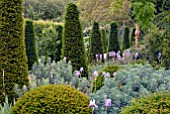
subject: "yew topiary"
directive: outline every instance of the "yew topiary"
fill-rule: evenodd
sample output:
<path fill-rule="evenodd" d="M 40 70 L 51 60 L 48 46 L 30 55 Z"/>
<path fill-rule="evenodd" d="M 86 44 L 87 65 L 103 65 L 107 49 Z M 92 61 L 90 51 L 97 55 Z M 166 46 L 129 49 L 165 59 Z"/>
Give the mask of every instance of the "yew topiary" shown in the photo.
<path fill-rule="evenodd" d="M 88 108 L 89 101 L 90 101 L 88 97 L 74 88 L 66 85 L 45 85 L 47 86 L 43 86 L 35 88 L 35 89 L 28 92 L 21 97 L 11 109 L 11 114 L 27 114 L 25 113 L 33 114 L 37 113 L 38 114 L 79 114 L 89 114 L 91 113 L 91 109 Z"/>
<path fill-rule="evenodd" d="M 149 96 L 138 98 L 140 99 L 135 99 L 131 100 L 132 104 L 129 106 L 124 107 L 121 112 L 121 114 L 142 114 L 140 113 L 145 114 L 169 114 L 170 112 L 170 94 L 169 92 L 165 92 L 157 93 L 159 92 L 152 94 L 149 95 Z"/>

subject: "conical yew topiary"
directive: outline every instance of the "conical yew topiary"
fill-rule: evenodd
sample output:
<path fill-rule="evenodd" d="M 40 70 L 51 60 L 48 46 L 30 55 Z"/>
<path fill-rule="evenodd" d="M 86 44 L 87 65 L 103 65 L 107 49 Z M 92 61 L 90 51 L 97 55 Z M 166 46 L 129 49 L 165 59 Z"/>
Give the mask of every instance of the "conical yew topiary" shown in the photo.
<path fill-rule="evenodd" d="M 22 15 L 22 11 L 23 7 L 22 6 L 23 0 L 1 0 L 0 3 L 0 103 L 1 105 L 4 100 L 4 95 L 7 95 L 10 101 L 11 102 L 15 96 L 14 90 L 13 90 L 15 82 L 16 83 L 18 83 L 20 87 L 23 85 L 28 85 L 28 69 L 26 53 L 25 47 L 24 36 L 24 24 Z M 3 70 L 4 72 L 4 78 L 3 75 Z"/>
<path fill-rule="evenodd" d="M 64 26 L 64 32 L 63 49 L 63 57 L 64 55 L 67 59 L 67 61 L 71 61 L 73 68 L 73 70 L 78 70 L 82 67 L 84 68 L 84 72 L 83 72 L 82 76 L 87 77 L 88 75 L 87 63 L 85 53 L 85 51 L 83 37 L 82 29 L 79 18 L 79 12 L 76 5 L 72 3 L 69 3 L 66 9 L 65 19 Z"/>
<path fill-rule="evenodd" d="M 116 22 L 111 22 L 110 26 L 110 30 L 109 41 L 109 50 L 107 51 L 115 51 L 116 52 L 120 50 L 120 47 L 118 37 L 118 26 Z"/>

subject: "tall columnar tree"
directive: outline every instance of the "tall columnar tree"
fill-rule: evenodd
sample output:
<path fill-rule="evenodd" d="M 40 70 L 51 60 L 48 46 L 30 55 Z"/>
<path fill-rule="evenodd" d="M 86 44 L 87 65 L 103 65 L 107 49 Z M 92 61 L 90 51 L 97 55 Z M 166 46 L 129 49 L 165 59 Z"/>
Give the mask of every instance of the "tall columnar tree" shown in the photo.
<path fill-rule="evenodd" d="M 57 47 L 57 51 L 55 60 L 56 62 L 60 60 L 61 59 L 62 51 L 63 35 L 63 26 L 62 25 L 58 25 L 56 29 L 58 33 L 58 38 L 59 42 Z"/>
<path fill-rule="evenodd" d="M 103 51 L 105 53 L 107 53 L 107 49 L 108 43 L 106 39 L 106 31 L 107 30 L 103 29 L 101 31 L 102 35 L 101 33 L 102 37 L 101 35 L 102 39 Z"/>
<path fill-rule="evenodd" d="M 109 50 L 107 51 L 115 51 L 116 52 L 120 50 L 120 47 L 118 37 L 118 26 L 116 22 L 111 22 L 110 26 L 110 30 L 109 41 Z"/>
<path fill-rule="evenodd" d="M 123 42 L 122 51 L 130 47 L 129 38 L 129 28 L 127 27 L 124 28 L 124 33 Z"/>
<path fill-rule="evenodd" d="M 134 40 L 135 34 L 135 28 L 132 28 L 131 31 L 131 36 L 130 34 L 131 38 L 131 39 L 130 43 L 132 47 L 134 44 L 135 38 Z"/>
<path fill-rule="evenodd" d="M 82 29 L 79 18 L 79 12 L 76 5 L 72 3 L 69 3 L 66 9 L 65 19 L 64 26 L 64 34 L 63 49 L 64 55 L 67 59 L 67 61 L 70 60 L 72 62 L 73 70 L 79 70 L 82 66 L 84 69 L 84 73 L 85 74 L 81 75 L 87 77 L 88 75 L 87 63 L 85 53 L 85 49 L 84 45 Z"/>
<path fill-rule="evenodd" d="M 35 37 L 34 28 L 33 21 L 32 20 L 28 20 L 28 18 L 25 22 L 25 37 L 26 51 L 27 56 L 28 60 L 28 66 L 29 70 L 31 70 L 34 63 L 38 61 L 37 54 L 36 55 L 35 41 Z"/>
<path fill-rule="evenodd" d="M 91 38 L 90 44 L 91 42 L 90 47 L 90 60 L 92 63 L 95 59 L 96 61 L 96 54 L 103 54 L 103 47 L 102 43 L 101 34 L 99 27 L 99 23 L 98 22 L 94 22 L 93 25 L 93 26 L 90 38 Z"/>
<path fill-rule="evenodd" d="M 14 89 L 14 83 L 18 83 L 20 87 L 25 84 L 26 85 L 28 85 L 28 69 L 26 53 L 25 45 L 24 40 L 24 24 L 22 15 L 22 11 L 23 9 L 22 4 L 23 0 L 1 0 L 0 3 L 0 103 L 1 105 L 4 100 L 4 92 L 6 96 L 7 94 L 10 101 L 12 101 L 15 96 Z M 4 78 L 3 75 L 3 70 L 4 72 Z"/>

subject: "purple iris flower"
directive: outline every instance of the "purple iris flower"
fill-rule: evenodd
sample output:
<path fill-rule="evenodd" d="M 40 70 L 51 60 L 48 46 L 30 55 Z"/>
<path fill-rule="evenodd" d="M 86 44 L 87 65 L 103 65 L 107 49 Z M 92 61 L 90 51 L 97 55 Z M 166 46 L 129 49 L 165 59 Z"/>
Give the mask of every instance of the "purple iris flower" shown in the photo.
<path fill-rule="evenodd" d="M 80 69 L 80 73 L 82 73 L 84 70 L 82 66 Z"/>
<path fill-rule="evenodd" d="M 117 58 L 118 60 L 122 60 L 122 56 L 121 58 L 120 54 L 117 53 Z"/>
<path fill-rule="evenodd" d="M 100 54 L 100 60 L 102 60 L 102 54 Z"/>
<path fill-rule="evenodd" d="M 102 76 L 105 76 L 106 74 L 106 72 L 104 70 L 102 73 Z"/>
<path fill-rule="evenodd" d="M 136 60 L 138 58 L 139 54 L 138 52 L 134 54 L 136 55 L 134 56 Z"/>
<path fill-rule="evenodd" d="M 162 55 L 160 51 L 158 54 L 158 59 L 160 59 Z"/>
<path fill-rule="evenodd" d="M 75 75 L 78 77 L 81 75 L 80 71 L 77 71 Z"/>
<path fill-rule="evenodd" d="M 95 103 L 95 99 L 91 100 L 90 99 L 90 103 L 88 107 L 88 108 L 93 107 L 98 108 L 98 107 Z"/>
<path fill-rule="evenodd" d="M 107 107 L 112 106 L 111 101 L 111 99 L 107 99 L 105 103 L 106 108 Z"/>

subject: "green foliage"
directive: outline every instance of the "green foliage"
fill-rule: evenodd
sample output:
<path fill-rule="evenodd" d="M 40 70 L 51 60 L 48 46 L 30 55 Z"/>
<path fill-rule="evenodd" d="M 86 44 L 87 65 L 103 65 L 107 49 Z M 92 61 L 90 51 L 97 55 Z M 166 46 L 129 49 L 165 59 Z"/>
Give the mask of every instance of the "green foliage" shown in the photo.
<path fill-rule="evenodd" d="M 28 67 L 30 71 L 31 69 L 33 64 L 38 61 L 37 54 L 36 55 L 36 50 L 35 45 L 36 47 L 35 40 L 35 35 L 33 21 L 31 20 L 27 20 L 29 19 L 25 20 L 25 38 L 26 52 L 28 60 Z"/>
<path fill-rule="evenodd" d="M 124 29 L 124 35 L 123 39 L 124 37 L 123 41 L 123 45 L 122 50 L 128 49 L 130 47 L 129 36 L 129 29 L 130 28 L 126 27 Z"/>
<path fill-rule="evenodd" d="M 106 30 L 104 29 L 101 30 L 101 35 L 103 48 L 103 52 L 106 53 L 107 53 L 108 41 L 107 43 L 106 36 Z"/>
<path fill-rule="evenodd" d="M 56 62 L 61 60 L 62 56 L 62 52 L 63 38 L 63 26 L 62 25 L 58 25 L 56 29 L 57 29 L 58 35 L 58 39 L 60 42 L 57 46 L 57 52 L 55 58 L 55 60 Z"/>
<path fill-rule="evenodd" d="M 130 37 L 131 35 L 130 39 L 131 37 L 130 42 L 131 46 L 135 45 L 134 44 L 135 38 L 134 39 L 135 35 L 135 30 L 137 29 L 133 28 L 131 29 L 131 33 Z"/>
<path fill-rule="evenodd" d="M 10 110 L 12 106 L 13 105 L 9 103 L 8 98 L 9 97 L 5 96 L 5 101 L 3 105 L 0 104 L 0 114 L 10 114 Z M 14 102 L 12 103 L 15 103 L 15 99 Z"/>
<path fill-rule="evenodd" d="M 113 65 L 109 65 L 103 68 L 103 69 L 99 71 L 99 76 L 95 77 L 97 79 L 93 80 L 92 92 L 94 92 L 100 89 L 104 84 L 104 77 L 106 77 L 101 74 L 104 72 L 111 74 L 110 75 L 110 77 L 114 77 L 113 74 L 115 72 L 121 68 L 118 66 Z"/>
<path fill-rule="evenodd" d="M 109 44 L 109 50 L 107 51 L 115 51 L 116 52 L 120 50 L 120 47 L 118 37 L 118 26 L 116 22 L 111 22 L 110 27 L 110 34 L 109 39 L 110 37 Z"/>
<path fill-rule="evenodd" d="M 51 114 L 62 113 L 60 114 L 69 113 L 90 114 L 91 112 L 89 108 L 88 110 L 89 98 L 85 95 L 83 94 L 74 88 L 66 85 L 45 85 L 47 86 L 43 86 L 35 88 L 35 89 L 28 92 L 21 97 L 11 109 L 11 114 L 20 114 L 31 113 L 29 114 L 36 113 L 47 114 L 47 113 Z"/>
<path fill-rule="evenodd" d="M 122 66 L 120 67 L 122 68 L 117 71 L 117 75 L 113 78 L 105 78 L 104 82 L 104 86 L 103 86 L 95 93 L 91 93 L 90 96 L 91 99 L 95 99 L 96 101 L 96 103 L 99 107 L 103 107 L 104 99 L 104 95 L 107 95 L 107 99 L 108 98 L 112 100 L 112 107 L 109 109 L 115 113 L 119 113 L 120 112 L 122 107 L 129 105 L 130 105 L 130 100 L 133 98 L 138 98 L 142 96 L 148 95 L 151 93 L 159 92 L 164 91 L 166 90 L 170 92 L 170 70 L 166 70 L 162 68 L 155 70 L 152 67 L 152 66 L 147 63 L 145 65 L 139 64 L 133 64 L 135 65 L 130 64 Z M 103 114 L 102 109 L 102 108 L 101 109 L 99 114 Z"/>
<path fill-rule="evenodd" d="M 37 47 L 38 56 L 43 56 L 50 57 L 57 62 L 58 61 L 61 59 L 62 43 L 63 30 L 61 29 L 63 29 L 62 24 L 58 23 L 55 23 L 51 21 L 44 21 L 40 20 L 38 21 L 34 21 L 35 30 L 35 34 L 37 45 L 36 49 Z"/>
<path fill-rule="evenodd" d="M 50 84 L 68 84 L 77 88 L 81 89 L 82 92 L 85 93 L 87 92 L 88 80 L 84 77 L 80 79 L 76 76 L 72 72 L 72 66 L 70 61 L 68 62 L 64 61 L 66 60 L 61 60 L 56 63 L 55 61 L 51 62 L 51 60 L 49 57 L 46 62 L 45 57 L 40 57 L 39 62 L 38 64 L 34 64 L 32 70 L 30 74 L 30 88 L 34 88 L 40 86 Z M 16 92 L 20 97 L 24 92 L 25 94 L 25 88 L 19 89 L 16 85 Z M 80 84 L 79 82 L 80 80 Z"/>
<path fill-rule="evenodd" d="M 120 114 L 134 114 L 149 113 L 162 114 L 166 114 L 170 113 L 170 94 L 169 92 L 165 92 L 157 93 L 159 92 L 152 94 L 151 94 L 145 97 L 142 97 L 138 99 L 135 99 L 131 100 L 131 105 L 123 108 Z"/>
<path fill-rule="evenodd" d="M 83 67 L 85 72 L 83 72 L 82 76 L 84 77 L 88 77 L 88 73 L 87 62 L 85 53 L 85 49 L 84 45 L 83 36 L 81 25 L 79 18 L 79 12 L 76 5 L 72 3 L 69 3 L 67 7 L 65 16 L 64 31 L 63 49 L 63 57 L 64 55 L 67 59 L 67 61 L 71 61 L 73 67 L 73 71 L 78 70 L 82 67 Z"/>
<path fill-rule="evenodd" d="M 16 83 L 18 83 L 20 87 L 21 86 L 25 84 L 26 85 L 28 85 L 28 69 L 26 53 L 25 45 L 24 40 L 24 30 L 22 12 L 22 0 L 16 0 L 18 1 L 12 0 L 1 0 L 0 3 L 0 51 L 0 104 L 4 102 L 5 101 L 4 94 L 8 96 L 10 102 L 12 101 L 15 96 L 14 90 L 13 90 L 15 82 Z M 5 90 L 4 92 L 3 84 L 3 80 L 5 84 Z M 3 69 L 5 74 L 4 77 L 4 81 L 3 78 Z"/>
<path fill-rule="evenodd" d="M 90 61 L 92 62 L 96 60 L 96 54 L 103 54 L 103 47 L 102 43 L 101 34 L 99 28 L 100 30 L 99 25 L 99 23 L 98 22 L 94 22 L 93 25 L 92 32 L 91 30 L 91 34 L 90 38 L 91 36 L 90 47 Z"/>
<path fill-rule="evenodd" d="M 134 19 L 137 24 L 138 24 L 142 31 L 143 30 L 147 30 L 152 27 L 154 26 L 153 23 L 153 21 L 155 17 L 155 13 L 156 11 L 155 6 L 154 4 L 155 0 L 131 0 L 131 7 L 133 8 L 132 15 L 133 17 L 134 15 Z"/>
<path fill-rule="evenodd" d="M 37 1 L 33 0 L 25 0 L 23 6 L 24 4 L 24 13 L 25 17 L 33 20 L 38 20 L 40 19 L 47 20 L 62 21 L 64 12 L 65 12 L 65 7 L 67 3 L 73 1 L 71 0 L 35 0 Z"/>

